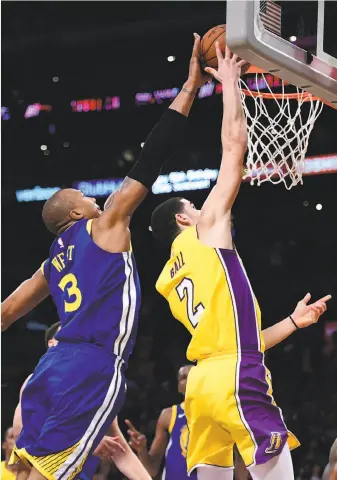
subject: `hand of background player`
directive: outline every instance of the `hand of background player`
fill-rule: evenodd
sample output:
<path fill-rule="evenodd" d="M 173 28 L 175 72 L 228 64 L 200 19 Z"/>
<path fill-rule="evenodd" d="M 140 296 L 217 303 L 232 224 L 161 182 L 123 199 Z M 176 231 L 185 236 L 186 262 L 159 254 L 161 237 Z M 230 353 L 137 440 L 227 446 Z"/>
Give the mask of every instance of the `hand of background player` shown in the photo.
<path fill-rule="evenodd" d="M 220 82 L 223 84 L 233 81 L 237 82 L 240 76 L 241 72 L 241 68 L 246 62 L 242 60 L 236 55 L 232 53 L 226 45 L 225 57 L 224 58 L 220 47 L 219 42 L 215 42 L 216 51 L 218 62 L 218 70 L 210 67 L 206 67 L 205 70 Z"/>
<path fill-rule="evenodd" d="M 94 449 L 93 455 L 97 456 L 104 459 L 108 458 L 110 459 L 114 457 L 118 453 L 125 453 L 126 450 L 120 442 L 121 441 L 119 437 L 114 437 L 104 436 L 103 438 L 95 450 Z"/>
<path fill-rule="evenodd" d="M 200 64 L 199 60 L 200 44 L 200 36 L 194 32 L 194 37 L 195 39 L 192 54 L 190 61 L 189 70 L 188 83 L 190 83 L 193 89 L 197 89 L 201 87 L 206 83 L 211 80 L 211 76 L 203 74 Z"/>
<path fill-rule="evenodd" d="M 308 304 L 311 298 L 310 293 L 307 293 L 303 299 L 299 301 L 296 308 L 292 314 L 293 319 L 299 328 L 304 328 L 312 324 L 317 322 L 320 317 L 327 309 L 326 302 L 331 299 L 331 294 L 324 297 L 309 305 Z"/>
<path fill-rule="evenodd" d="M 127 432 L 129 437 L 129 443 L 132 448 L 138 453 L 140 453 L 145 450 L 147 449 L 147 443 L 146 436 L 137 430 L 133 425 L 130 420 L 126 419 L 125 422 L 129 428 Z"/>

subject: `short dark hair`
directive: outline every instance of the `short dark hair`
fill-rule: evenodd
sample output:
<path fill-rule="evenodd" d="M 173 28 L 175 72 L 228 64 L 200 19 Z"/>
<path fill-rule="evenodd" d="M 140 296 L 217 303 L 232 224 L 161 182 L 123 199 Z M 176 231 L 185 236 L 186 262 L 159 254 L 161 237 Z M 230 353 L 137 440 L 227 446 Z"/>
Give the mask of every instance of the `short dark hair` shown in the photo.
<path fill-rule="evenodd" d="M 45 343 L 47 349 L 48 347 L 48 342 L 53 339 L 61 325 L 60 322 L 57 322 L 53 324 L 45 331 Z"/>
<path fill-rule="evenodd" d="M 54 193 L 45 203 L 42 210 L 42 218 L 44 222 L 46 227 L 49 231 L 55 235 L 57 235 L 59 229 L 65 225 L 70 219 L 69 214 L 73 207 L 72 197 L 69 193 L 71 189 L 61 189 Z"/>
<path fill-rule="evenodd" d="M 173 197 L 158 205 L 153 212 L 151 218 L 151 229 L 154 237 L 157 241 L 166 246 L 170 246 L 175 238 L 180 232 L 179 226 L 177 224 L 175 215 L 182 212 L 184 208 L 182 201 L 183 197 Z"/>

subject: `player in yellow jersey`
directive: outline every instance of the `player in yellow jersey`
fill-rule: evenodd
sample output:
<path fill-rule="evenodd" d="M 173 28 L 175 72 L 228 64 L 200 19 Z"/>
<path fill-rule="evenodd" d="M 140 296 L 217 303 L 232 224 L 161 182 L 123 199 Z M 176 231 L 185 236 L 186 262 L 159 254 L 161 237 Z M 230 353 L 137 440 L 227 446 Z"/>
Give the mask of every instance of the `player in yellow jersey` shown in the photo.
<path fill-rule="evenodd" d="M 1 480 L 15 480 L 17 471 L 17 466 L 9 465 L 9 460 L 11 456 L 12 451 L 15 444 L 15 441 L 13 429 L 12 427 L 7 429 L 4 436 L 4 440 L 2 444 L 2 449 L 5 456 L 5 460 L 1 462 L 1 474 L 0 476 Z"/>
<path fill-rule="evenodd" d="M 233 244 L 231 232 L 231 210 L 242 180 L 243 160 L 247 145 L 247 126 L 241 103 L 238 81 L 243 63 L 227 49 L 224 59 L 217 43 L 218 70 L 207 69 L 223 86 L 224 109 L 221 135 L 223 154 L 217 182 L 200 211 L 185 199 L 173 198 L 160 205 L 153 213 L 151 223 L 153 234 L 159 240 L 172 242 L 171 257 L 164 268 L 155 287 L 168 300 L 172 313 L 190 331 L 192 338 L 187 351 L 187 358 L 198 363 L 190 373 L 187 385 L 185 408 L 189 432 L 189 443 L 187 455 L 187 467 L 190 472 L 197 468 L 198 480 L 229 480 L 233 478 L 233 446 L 235 442 L 242 457 L 254 480 L 292 480 L 294 476 L 291 457 L 287 439 L 291 439 L 294 448 L 299 442 L 287 432 L 280 409 L 274 403 L 269 372 L 264 365 L 264 351 L 284 339 L 297 329 L 315 323 L 326 308 L 327 296 L 309 306 L 309 294 L 300 301 L 292 315 L 266 330 L 261 330 L 261 312 L 241 260 Z"/>

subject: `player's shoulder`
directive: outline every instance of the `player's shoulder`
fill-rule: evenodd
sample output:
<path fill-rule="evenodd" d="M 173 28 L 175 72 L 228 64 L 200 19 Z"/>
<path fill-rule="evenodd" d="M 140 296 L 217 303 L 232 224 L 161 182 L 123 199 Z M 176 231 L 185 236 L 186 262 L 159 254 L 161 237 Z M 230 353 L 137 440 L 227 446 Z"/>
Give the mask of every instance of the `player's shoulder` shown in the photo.
<path fill-rule="evenodd" d="M 188 246 L 189 245 L 191 241 L 198 241 L 198 238 L 197 225 L 193 225 L 188 227 L 181 231 L 177 237 L 173 241 L 171 250 L 173 251 L 178 247 Z"/>
<path fill-rule="evenodd" d="M 161 412 L 158 419 L 158 424 L 164 429 L 168 431 L 174 415 L 175 407 L 177 406 L 169 406 L 171 407 L 164 408 Z"/>

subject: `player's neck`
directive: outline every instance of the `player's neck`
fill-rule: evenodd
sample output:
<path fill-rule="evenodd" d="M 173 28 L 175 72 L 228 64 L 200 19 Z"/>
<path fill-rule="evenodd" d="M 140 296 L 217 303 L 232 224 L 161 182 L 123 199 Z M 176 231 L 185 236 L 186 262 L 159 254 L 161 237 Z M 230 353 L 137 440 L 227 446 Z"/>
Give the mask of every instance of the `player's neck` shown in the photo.
<path fill-rule="evenodd" d="M 67 230 L 73 225 L 77 222 L 76 221 L 72 221 L 68 223 L 60 228 L 57 232 L 57 236 L 61 235 L 63 233 Z"/>

